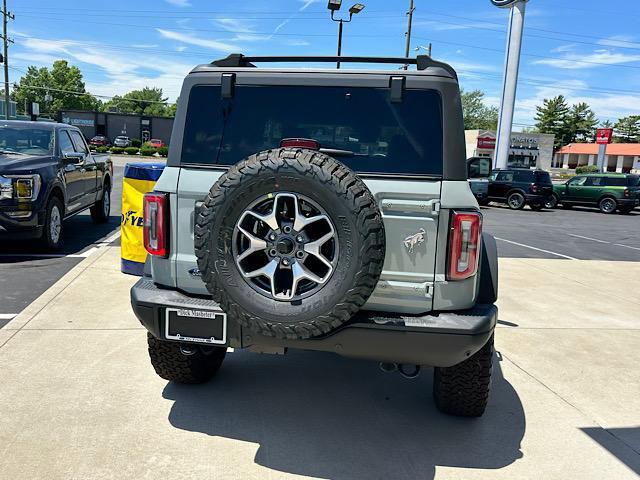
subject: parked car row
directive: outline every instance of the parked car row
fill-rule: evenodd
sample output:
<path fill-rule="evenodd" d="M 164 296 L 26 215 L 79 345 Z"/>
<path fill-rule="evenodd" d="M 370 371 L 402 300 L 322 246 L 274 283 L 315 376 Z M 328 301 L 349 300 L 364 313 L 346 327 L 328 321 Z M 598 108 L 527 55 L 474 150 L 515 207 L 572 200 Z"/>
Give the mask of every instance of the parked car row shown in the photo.
<path fill-rule="evenodd" d="M 519 210 L 528 205 L 532 210 L 551 209 L 560 206 L 570 208 L 575 205 L 599 208 L 602 213 L 609 214 L 617 212 L 627 214 L 640 205 L 640 176 L 632 174 L 610 173 L 595 173 L 578 175 L 563 183 L 553 184 L 549 172 L 525 168 L 491 169 L 491 160 L 487 157 L 474 157 L 467 160 L 470 186 L 480 205 L 486 205 L 490 202 L 505 203 L 510 209 Z"/>
<path fill-rule="evenodd" d="M 95 147 L 108 147 L 112 146 L 125 148 L 128 147 L 133 146 L 133 142 L 131 138 L 127 136 L 122 135 L 115 137 L 115 138 L 112 144 L 109 138 L 103 135 L 96 135 L 89 140 L 89 145 Z M 155 148 L 165 147 L 167 145 L 160 139 L 151 139 L 147 142 L 145 144 Z"/>

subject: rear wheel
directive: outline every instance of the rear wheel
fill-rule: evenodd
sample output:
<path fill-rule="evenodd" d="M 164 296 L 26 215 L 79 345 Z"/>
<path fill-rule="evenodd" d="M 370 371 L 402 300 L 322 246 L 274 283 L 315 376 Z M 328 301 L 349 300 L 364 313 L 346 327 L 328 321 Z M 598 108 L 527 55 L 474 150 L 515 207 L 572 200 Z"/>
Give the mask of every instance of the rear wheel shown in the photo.
<path fill-rule="evenodd" d="M 524 195 L 520 192 L 512 192 L 507 199 L 507 203 L 510 209 L 517 210 L 522 209 L 525 205 L 525 199 Z"/>
<path fill-rule="evenodd" d="M 617 206 L 616 202 L 613 198 L 609 197 L 605 197 L 600 200 L 599 204 L 599 208 L 601 212 L 607 214 L 611 214 L 615 212 L 617 208 Z"/>
<path fill-rule="evenodd" d="M 197 384 L 206 382 L 214 376 L 221 366 L 226 354 L 226 347 L 206 347 L 198 345 L 183 345 L 179 343 L 160 340 L 148 333 L 148 350 L 152 366 L 160 377 L 169 381 L 187 384 Z"/>
<path fill-rule="evenodd" d="M 95 203 L 90 209 L 91 217 L 94 223 L 104 223 L 108 222 L 110 214 L 110 188 L 107 183 L 104 187 L 104 191 L 102 199 Z"/>
<path fill-rule="evenodd" d="M 531 209 L 535 211 L 539 211 L 543 209 L 544 205 L 543 203 L 531 203 L 530 206 Z"/>
<path fill-rule="evenodd" d="M 632 211 L 634 207 L 622 207 L 620 208 L 619 209 L 619 213 L 622 214 L 628 214 Z"/>
<path fill-rule="evenodd" d="M 437 408 L 441 411 L 451 415 L 471 417 L 479 417 L 484 413 L 488 401 L 492 368 L 492 360 L 494 349 L 494 340 L 492 335 L 485 345 L 471 357 L 456 365 L 444 368 L 436 367 L 434 373 L 433 394 Z"/>
<path fill-rule="evenodd" d="M 549 209 L 553 209 L 557 207 L 558 203 L 558 198 L 555 194 L 551 194 L 546 200 L 544 204 L 545 208 Z"/>

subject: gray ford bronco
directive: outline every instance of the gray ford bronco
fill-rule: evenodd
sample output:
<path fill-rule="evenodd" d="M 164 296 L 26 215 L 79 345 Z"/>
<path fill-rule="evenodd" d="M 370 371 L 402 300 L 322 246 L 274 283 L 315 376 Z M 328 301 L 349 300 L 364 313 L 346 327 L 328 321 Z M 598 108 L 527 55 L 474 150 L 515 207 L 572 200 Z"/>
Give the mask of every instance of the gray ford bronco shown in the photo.
<path fill-rule="evenodd" d="M 494 238 L 482 233 L 482 216 L 467 181 L 462 113 L 457 77 L 453 68 L 423 55 L 413 59 L 397 58 L 339 57 L 341 63 L 415 64 L 416 70 L 359 70 L 256 68 L 254 64 L 267 62 L 315 64 L 338 61 L 337 57 L 248 57 L 236 54 L 195 68 L 184 80 L 172 135 L 167 165 L 154 190 L 144 200 L 144 237 L 149 256 L 144 275 L 131 290 L 132 309 L 148 331 L 148 347 L 152 365 L 162 378 L 181 383 L 202 383 L 211 378 L 221 366 L 228 347 L 264 353 L 285 353 L 288 348 L 322 351 L 378 361 L 385 370 L 397 370 L 406 376 L 416 376 L 421 366 L 435 367 L 433 393 L 437 407 L 448 414 L 481 416 L 487 404 L 492 366 L 493 338 L 497 315 L 497 258 Z"/>

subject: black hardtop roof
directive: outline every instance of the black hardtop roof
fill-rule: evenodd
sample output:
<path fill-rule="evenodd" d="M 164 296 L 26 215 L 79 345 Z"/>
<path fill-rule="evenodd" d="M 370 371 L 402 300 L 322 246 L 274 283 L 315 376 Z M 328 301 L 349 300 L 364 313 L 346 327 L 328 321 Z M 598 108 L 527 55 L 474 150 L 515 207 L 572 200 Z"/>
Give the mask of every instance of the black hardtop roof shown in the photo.
<path fill-rule="evenodd" d="M 338 56 L 246 56 L 237 52 L 221 59 L 215 60 L 208 64 L 198 66 L 192 72 L 205 70 L 212 67 L 229 68 L 255 68 L 257 63 L 338 63 L 348 63 L 385 64 L 408 65 L 416 65 L 417 70 L 398 71 L 396 75 L 407 74 L 414 74 L 432 69 L 439 69 L 444 72 L 450 77 L 457 80 L 457 75 L 453 67 L 443 62 L 437 61 L 426 55 L 419 55 L 415 58 L 395 57 Z M 392 75 L 395 71 L 384 72 Z M 340 73 L 336 68 L 333 72 Z M 367 73 L 368 69 L 361 72 Z"/>

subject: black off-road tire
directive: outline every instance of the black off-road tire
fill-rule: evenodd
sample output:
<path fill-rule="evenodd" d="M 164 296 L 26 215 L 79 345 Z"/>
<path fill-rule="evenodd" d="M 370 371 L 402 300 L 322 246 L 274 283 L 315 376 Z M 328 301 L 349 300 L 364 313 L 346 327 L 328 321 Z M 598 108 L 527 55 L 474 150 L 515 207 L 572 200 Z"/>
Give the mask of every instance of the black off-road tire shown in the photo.
<path fill-rule="evenodd" d="M 200 272 L 208 290 L 229 316 L 249 330 L 266 336 L 291 339 L 306 339 L 327 333 L 343 325 L 364 305 L 377 284 L 384 260 L 385 240 L 383 221 L 375 199 L 360 178 L 343 164 L 323 153 L 309 150 L 280 148 L 252 155 L 231 168 L 213 185 L 196 218 L 195 227 L 195 251 Z M 232 239 L 236 221 L 249 204 L 262 196 L 277 192 L 292 192 L 305 195 L 324 209 L 333 222 L 339 247 L 339 259 L 331 276 L 317 292 L 297 302 L 279 301 L 256 292 L 240 273 L 233 256 Z"/>
<path fill-rule="evenodd" d="M 615 199 L 612 197 L 606 196 L 601 199 L 598 203 L 598 207 L 601 212 L 605 214 L 611 214 L 615 213 L 618 208 Z"/>
<path fill-rule="evenodd" d="M 544 207 L 544 204 L 542 203 L 532 203 L 528 206 L 530 206 L 531 210 L 537 211 L 541 211 Z"/>
<path fill-rule="evenodd" d="M 635 207 L 619 207 L 618 211 L 620 212 L 618 213 L 625 215 L 630 213 L 634 208 Z"/>
<path fill-rule="evenodd" d="M 525 197 L 523 193 L 518 191 L 514 191 L 509 194 L 507 198 L 507 204 L 510 209 L 515 210 L 519 210 L 523 209 L 526 203 Z"/>
<path fill-rule="evenodd" d="M 492 360 L 494 349 L 494 340 L 492 335 L 485 345 L 474 355 L 462 362 L 451 367 L 441 368 L 437 366 L 434 370 L 433 394 L 437 408 L 444 413 L 457 416 L 474 417 L 482 416 L 486 408 L 489 396 L 492 370 Z"/>
<path fill-rule="evenodd" d="M 544 204 L 545 208 L 549 209 L 553 209 L 557 207 L 559 203 L 559 199 L 558 196 L 554 193 L 548 197 Z"/>
<path fill-rule="evenodd" d="M 103 197 L 90 208 L 90 212 L 93 223 L 105 223 L 109 221 L 111 203 L 110 198 L 111 191 L 110 187 L 107 183 L 104 187 Z"/>
<path fill-rule="evenodd" d="M 198 345 L 188 345 L 193 353 L 186 356 L 182 351 L 179 343 L 160 340 L 148 333 L 148 350 L 152 366 L 161 378 L 178 383 L 187 384 L 199 384 L 210 380 L 217 372 L 221 366 L 226 354 L 226 347 L 202 347 Z"/>

